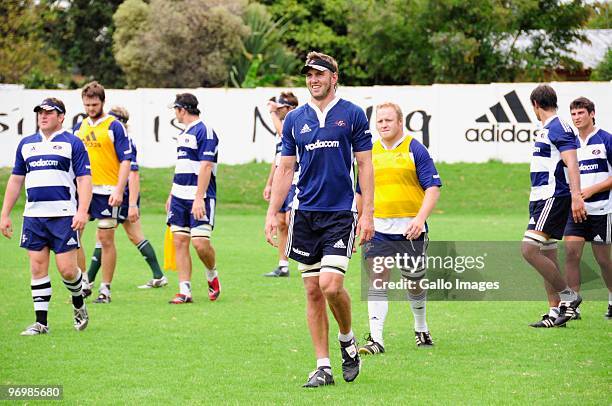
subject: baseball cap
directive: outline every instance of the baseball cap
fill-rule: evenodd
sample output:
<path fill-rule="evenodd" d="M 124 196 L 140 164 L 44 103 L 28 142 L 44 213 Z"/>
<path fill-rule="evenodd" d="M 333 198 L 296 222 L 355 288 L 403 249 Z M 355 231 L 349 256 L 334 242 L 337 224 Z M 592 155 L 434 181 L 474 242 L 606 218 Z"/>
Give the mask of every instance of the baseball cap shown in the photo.
<path fill-rule="evenodd" d="M 65 108 L 62 104 L 58 103 L 52 99 L 48 98 L 43 100 L 40 104 L 35 107 L 33 111 L 37 113 L 41 110 L 51 111 L 54 110 L 58 111 L 59 114 L 65 114 Z"/>
<path fill-rule="evenodd" d="M 312 59 L 307 61 L 305 65 L 302 67 L 301 72 L 302 74 L 306 74 L 310 68 L 312 68 L 321 71 L 329 70 L 330 72 L 335 73 L 336 71 L 335 67 L 330 63 L 324 60 L 320 59 Z"/>
<path fill-rule="evenodd" d="M 290 101 L 283 96 L 282 95 L 278 97 L 277 104 L 280 107 L 297 107 L 297 104 L 293 102 Z"/>

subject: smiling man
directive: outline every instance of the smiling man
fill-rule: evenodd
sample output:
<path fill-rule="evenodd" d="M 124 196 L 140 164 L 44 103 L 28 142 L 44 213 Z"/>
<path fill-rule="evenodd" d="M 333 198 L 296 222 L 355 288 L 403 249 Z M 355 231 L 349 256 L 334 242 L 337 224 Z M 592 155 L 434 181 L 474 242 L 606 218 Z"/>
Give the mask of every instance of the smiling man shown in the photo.
<path fill-rule="evenodd" d="M 298 262 L 298 269 L 302 274 L 307 300 L 307 320 L 317 360 L 317 369 L 312 372 L 304 387 L 317 387 L 334 384 L 329 356 L 327 304 L 338 322 L 344 381 L 351 382 L 359 375 L 361 363 L 351 325 L 351 299 L 343 285 L 356 233 L 362 242 L 369 240 L 373 233 L 373 181 L 371 132 L 364 111 L 357 106 L 336 96 L 338 80 L 338 64 L 332 56 L 310 51 L 302 69 L 311 98 L 310 102 L 286 114 L 282 134 L 282 156 L 274 177 L 265 228 L 267 241 L 275 246 L 278 221 L 276 216 L 291 186 L 297 156 L 299 175 L 291 212 L 286 252 L 288 256 Z M 357 224 L 353 164 L 356 159 L 363 198 L 363 214 Z"/>

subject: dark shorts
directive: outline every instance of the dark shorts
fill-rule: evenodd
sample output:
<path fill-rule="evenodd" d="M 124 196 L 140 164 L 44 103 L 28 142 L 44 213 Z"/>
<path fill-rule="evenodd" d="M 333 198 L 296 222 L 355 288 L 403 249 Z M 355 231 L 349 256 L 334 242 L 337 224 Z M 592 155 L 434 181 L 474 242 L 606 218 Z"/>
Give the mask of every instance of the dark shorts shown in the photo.
<path fill-rule="evenodd" d="M 580 223 L 575 223 L 570 213 L 564 233 L 565 236 L 573 236 L 585 238 L 585 241 L 602 244 L 611 244 L 612 236 L 612 213 L 605 215 L 588 215 L 586 220 Z"/>
<path fill-rule="evenodd" d="M 285 200 L 280 210 L 278 211 L 281 213 L 285 213 L 291 210 L 292 204 L 295 194 L 296 185 L 291 185 L 291 187 Z"/>
<path fill-rule="evenodd" d="M 46 247 L 48 247 L 57 254 L 80 248 L 80 243 L 78 231 L 73 231 L 71 227 L 73 216 L 67 217 L 24 217 L 22 229 L 20 246 L 31 251 L 39 251 Z"/>
<path fill-rule="evenodd" d="M 349 211 L 329 212 L 292 210 L 289 225 L 286 253 L 288 257 L 302 264 L 311 265 L 319 263 L 324 255 L 336 255 L 351 258 L 355 236 L 355 230 L 357 222 L 356 213 Z"/>
<path fill-rule="evenodd" d="M 115 219 L 118 223 L 122 223 L 126 220 L 128 211 L 129 201 L 124 197 L 121 207 L 113 207 L 108 204 L 109 195 L 95 194 L 94 192 L 89 209 L 90 220 L 99 219 Z"/>
<path fill-rule="evenodd" d="M 540 231 L 546 234 L 550 237 L 558 240 L 562 239 L 567 222 L 567 218 L 571 211 L 571 196 L 562 196 L 560 197 L 554 197 L 544 200 L 530 202 L 529 207 L 529 213 L 530 217 L 527 229 L 530 230 Z"/>
<path fill-rule="evenodd" d="M 373 237 L 364 247 L 363 251 L 363 256 L 367 259 L 390 257 L 395 258 L 399 255 L 401 259 L 401 263 L 405 265 L 401 267 L 402 276 L 412 279 L 421 279 L 424 275 L 426 260 L 426 252 L 429 240 L 426 232 L 423 232 L 416 240 L 407 240 L 405 236 L 401 234 L 388 234 L 376 232 Z M 384 260 L 373 260 L 377 263 L 382 264 Z"/>
<path fill-rule="evenodd" d="M 214 226 L 214 222 L 216 199 L 210 198 L 206 198 L 204 199 L 206 215 L 203 221 L 197 220 L 194 218 L 191 212 L 193 203 L 193 200 L 182 199 L 172 196 L 171 198 L 170 209 L 167 216 L 167 224 L 182 227 L 194 228 L 208 223 L 212 227 Z"/>

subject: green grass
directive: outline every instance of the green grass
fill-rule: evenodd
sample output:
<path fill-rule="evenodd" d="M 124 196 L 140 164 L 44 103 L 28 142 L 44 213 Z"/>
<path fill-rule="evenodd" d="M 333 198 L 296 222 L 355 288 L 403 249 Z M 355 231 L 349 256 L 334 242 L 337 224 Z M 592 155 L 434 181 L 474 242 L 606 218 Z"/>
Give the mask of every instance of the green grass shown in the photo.
<path fill-rule="evenodd" d="M 365 358 L 361 375 L 353 385 L 341 380 L 335 322 L 330 322 L 331 357 L 337 380 L 337 386 L 314 391 L 300 388 L 315 362 L 304 315 L 304 291 L 294 265 L 290 279 L 267 279 L 260 276 L 275 265 L 275 251 L 264 242 L 261 194 L 266 172 L 265 164 L 252 164 L 235 167 L 221 167 L 219 213 L 213 239 L 216 249 L 223 292 L 218 302 L 208 302 L 202 265 L 196 265 L 193 280 L 195 304 L 175 307 L 165 304 L 177 290 L 177 274 L 169 273 L 170 287 L 145 292 L 135 288 L 150 277 L 145 263 L 120 229 L 117 234 L 119 255 L 111 305 L 88 305 L 92 324 L 80 334 L 71 328 L 71 310 L 67 292 L 53 266 L 51 271 L 54 293 L 49 316 L 51 335 L 23 338 L 18 333 L 33 320 L 26 255 L 15 240 L 0 240 L 0 384 L 63 384 L 65 402 L 90 404 L 133 403 L 313 404 L 319 402 L 350 404 L 491 404 L 559 403 L 610 404 L 612 354 L 609 350 L 612 329 L 602 315 L 606 302 L 585 302 L 582 321 L 571 322 L 567 329 L 534 330 L 525 326 L 547 307 L 543 302 L 431 302 L 428 307 L 428 322 L 437 345 L 431 350 L 416 350 L 408 303 L 391 302 L 385 330 L 387 354 Z M 432 240 L 519 240 L 524 227 L 526 199 L 519 177 L 527 167 L 492 163 L 484 165 L 439 165 L 445 184 L 439 213 L 430 219 Z M 161 258 L 165 217 L 157 207 L 163 207 L 171 175 L 168 170 L 143 170 L 144 230 Z M 368 331 L 367 303 L 360 300 L 359 260 L 353 260 L 345 282 L 353 298 L 354 330 L 360 337 Z M 507 182 L 518 182 L 503 193 L 490 193 L 502 179 L 496 175 L 515 172 Z M 93 228 L 90 224 L 84 239 L 87 251 L 93 246 Z M 497 207 L 505 207 L 510 214 L 500 217 Z M 0 190 L 4 190 L 5 177 L 0 171 Z M 18 212 L 11 217 L 19 226 Z M 480 208 L 469 212 L 470 203 Z"/>

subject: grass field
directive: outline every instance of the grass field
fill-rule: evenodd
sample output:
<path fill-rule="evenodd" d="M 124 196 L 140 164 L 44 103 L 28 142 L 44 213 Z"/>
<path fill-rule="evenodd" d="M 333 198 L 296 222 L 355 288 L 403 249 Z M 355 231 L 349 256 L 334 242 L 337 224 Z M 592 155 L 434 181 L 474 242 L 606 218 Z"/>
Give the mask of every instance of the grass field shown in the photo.
<path fill-rule="evenodd" d="M 64 400 L 71 403 L 103 404 L 145 402 L 151 403 L 310 404 L 317 402 L 352 404 L 527 404 L 611 404 L 611 323 L 602 317 L 606 302 L 586 302 L 583 306 L 583 320 L 570 323 L 567 329 L 534 330 L 526 326 L 547 308 L 545 302 L 430 302 L 427 319 L 437 346 L 423 351 L 414 346 L 412 317 L 407 303 L 391 302 L 385 330 L 387 354 L 365 359 L 359 380 L 349 385 L 341 380 L 336 324 L 331 321 L 330 336 L 332 366 L 336 374 L 336 386 L 309 391 L 300 387 L 315 364 L 305 316 L 303 285 L 292 263 L 292 278 L 268 279 L 260 276 L 275 266 L 276 254 L 265 242 L 262 231 L 265 206 L 260 196 L 268 166 L 260 163 L 232 167 L 220 166 L 218 213 L 214 237 L 223 294 L 215 304 L 208 301 L 202 266 L 193 273 L 194 305 L 179 306 L 166 305 L 177 289 L 176 274 L 169 273 L 170 287 L 145 292 L 135 288 L 150 277 L 145 263 L 122 231 L 117 232 L 119 255 L 111 305 L 88 305 L 91 321 L 87 331 L 74 332 L 68 294 L 54 268 L 51 273 L 54 292 L 49 315 L 51 335 L 27 338 L 18 333 L 33 320 L 26 255 L 16 240 L 0 240 L 0 384 L 58 384 L 64 386 Z M 439 167 L 445 185 L 439 205 L 430 222 L 432 240 L 520 240 L 526 217 L 528 170 L 526 166 L 490 163 L 445 165 Z M 143 170 L 143 227 L 161 259 L 164 224 L 163 205 L 172 175 L 169 169 Z M 368 332 L 367 303 L 360 301 L 359 260 L 353 260 L 345 283 L 353 297 L 354 331 L 360 338 Z M 92 250 L 93 228 L 90 224 L 83 241 L 88 251 Z M 4 191 L 8 170 L 0 169 L 0 191 Z M 19 227 L 20 207 L 11 216 Z"/>

